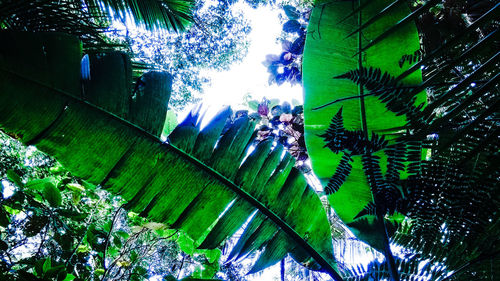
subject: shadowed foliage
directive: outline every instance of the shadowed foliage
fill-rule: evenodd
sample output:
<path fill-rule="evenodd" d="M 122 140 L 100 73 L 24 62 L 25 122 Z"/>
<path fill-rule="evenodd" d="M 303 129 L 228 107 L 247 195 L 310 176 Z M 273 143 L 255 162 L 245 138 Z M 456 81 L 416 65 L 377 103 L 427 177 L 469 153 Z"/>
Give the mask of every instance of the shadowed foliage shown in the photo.
<path fill-rule="evenodd" d="M 500 5 L 492 1 L 442 1 L 430 0 L 413 5 L 413 1 L 368 1 L 359 6 L 354 3 L 318 3 L 311 17 L 310 31 L 321 32 L 322 39 L 307 36 L 304 59 L 305 117 L 306 139 L 314 170 L 322 178 L 331 203 L 342 219 L 355 229 L 355 234 L 377 247 L 373 240 L 377 232 L 394 238 L 393 242 L 405 247 L 403 262 L 425 262 L 431 271 L 414 271 L 396 259 L 392 261 L 386 249 L 387 263 L 348 273 L 352 280 L 377 280 L 388 278 L 446 280 L 467 280 L 471 275 L 486 281 L 498 274 L 498 264 L 499 168 L 494 163 L 499 158 L 498 99 L 498 47 L 498 22 L 494 19 Z M 340 153 L 349 145 L 342 145 L 345 131 L 359 128 L 368 136 L 370 131 L 384 136 L 388 143 L 379 152 L 362 154 L 359 167 L 353 155 L 352 168 L 346 173 L 345 154 Z M 375 223 L 369 228 L 370 218 L 389 218 L 395 210 L 402 222 L 395 233 L 386 224 L 385 230 Z M 424 24 L 430 17 L 441 27 L 448 26 L 453 22 L 461 24 L 461 30 L 432 29 Z M 422 49 L 417 43 L 414 29 L 415 20 L 423 41 Z M 330 148 L 335 154 L 326 154 L 320 147 Z M 340 11 L 354 10 L 347 18 Z M 343 40 L 340 34 L 350 29 L 349 33 Z M 322 136 L 325 142 L 321 145 L 316 136 Z M 366 186 L 363 191 L 358 187 L 364 182 Z M 332 170 L 337 172 L 328 180 Z M 333 185 L 336 192 L 329 193 Z M 431 275 L 439 271 L 446 274 Z M 419 79 L 421 70 L 424 80 Z"/>
<path fill-rule="evenodd" d="M 324 270 L 339 280 L 335 267 L 330 229 L 321 201 L 300 172 L 294 168 L 294 161 L 289 154 L 283 155 L 282 145 L 272 146 L 272 140 L 264 140 L 252 146 L 256 121 L 247 116 L 233 118 L 229 108 L 224 109 L 201 131 L 199 109 L 194 109 L 186 119 L 178 125 L 168 137 L 169 142 L 161 142 L 158 136 L 164 122 L 151 123 L 150 116 L 165 116 L 170 87 L 162 73 L 152 72 L 143 75 L 141 90 L 133 93 L 127 86 L 130 75 L 126 56 L 121 53 L 101 53 L 90 59 L 90 80 L 86 81 L 82 92 L 80 86 L 80 63 L 81 49 L 79 41 L 71 36 L 58 33 L 35 34 L 12 32 L 5 32 L 0 35 L 13 44 L 1 46 L 0 52 L 2 77 L 0 120 L 1 128 L 10 135 L 53 156 L 74 175 L 106 189 L 128 201 L 126 208 L 170 227 L 184 230 L 200 248 L 214 248 L 236 232 L 245 222 L 249 223 L 238 242 L 241 246 L 233 256 L 243 256 L 250 252 L 264 249 L 250 272 L 255 272 L 275 263 L 289 254 L 297 261 L 315 270 Z M 106 69 L 115 75 L 104 82 L 94 75 L 92 70 Z"/>
<path fill-rule="evenodd" d="M 38 0 L 34 1 L 24 0 L 5 0 L 0 2 L 0 22 L 4 28 L 28 31 L 58 31 L 87 36 L 98 36 L 93 28 L 106 26 L 108 21 L 114 18 L 124 21 L 131 20 L 151 30 L 165 29 L 177 32 L 184 31 L 192 19 L 192 11 L 193 1 L 189 0 L 106 0 L 99 1 L 93 0 L 66 0 L 60 1 Z"/>

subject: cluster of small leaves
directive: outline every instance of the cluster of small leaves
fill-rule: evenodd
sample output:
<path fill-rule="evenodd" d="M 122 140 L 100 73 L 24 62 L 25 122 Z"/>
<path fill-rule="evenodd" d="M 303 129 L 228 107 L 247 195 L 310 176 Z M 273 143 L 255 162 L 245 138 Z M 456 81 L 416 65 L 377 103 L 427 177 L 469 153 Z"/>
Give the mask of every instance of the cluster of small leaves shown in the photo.
<path fill-rule="evenodd" d="M 211 278 L 217 273 L 220 250 L 195 250 L 193 242 L 184 235 L 173 230 L 167 230 L 163 225 L 150 222 L 134 213 L 128 213 L 121 207 L 123 202 L 97 187 L 73 177 L 56 162 L 34 149 L 25 147 L 2 134 L 0 139 L 2 146 L 0 157 L 6 160 L 1 162 L 0 173 L 2 179 L 0 193 L 0 280 L 7 280 L 147 280 L 152 276 L 180 276 L 181 270 L 183 276 L 190 275 L 197 278 Z"/>
<path fill-rule="evenodd" d="M 283 9 L 288 19 L 283 26 L 283 30 L 286 34 L 286 38 L 282 39 L 282 46 L 283 52 L 279 55 L 267 55 L 266 59 L 263 63 L 267 68 L 270 74 L 269 79 L 269 84 L 275 84 L 280 85 L 287 81 L 291 83 L 292 85 L 297 83 L 301 84 L 302 80 L 302 60 L 306 34 L 306 30 L 311 10 L 300 11 L 296 8 L 286 4 Z"/>
<path fill-rule="evenodd" d="M 129 54 L 133 60 L 142 62 L 153 68 L 169 72 L 173 77 L 172 94 L 169 102 L 169 106 L 180 110 L 191 104 L 196 103 L 204 88 L 210 81 L 204 70 L 214 70 L 221 71 L 228 70 L 230 65 L 243 59 L 247 52 L 249 43 L 248 35 L 251 30 L 250 24 L 242 13 L 233 8 L 227 1 L 197 1 L 194 9 L 195 17 L 195 22 L 188 31 L 181 33 L 153 33 L 142 30 L 131 30 L 116 32 L 115 37 L 120 38 L 130 46 Z"/>
<path fill-rule="evenodd" d="M 98 204 L 100 196 L 96 192 L 95 187 L 75 180 L 58 165 L 51 167 L 39 177 L 31 170 L 37 170 L 36 166 L 25 165 L 24 159 L 29 159 L 22 147 L 17 146 L 17 163 L 10 168 L 17 167 L 19 173 L 12 169 L 2 170 L 2 199 L 0 203 L 0 210 L 2 214 L 1 237 L 3 247 L 0 251 L 1 263 L 6 270 L 2 272 L 2 277 L 9 280 L 94 280 L 95 270 L 102 266 L 102 260 L 91 252 L 101 250 L 103 246 L 102 241 L 97 238 L 104 236 L 98 225 L 98 218 L 92 215 L 97 211 L 103 220 L 111 211 L 111 206 Z M 94 268 L 90 265 L 89 261 L 94 264 Z"/>
<path fill-rule="evenodd" d="M 250 101 L 249 105 L 251 109 L 256 110 L 261 120 L 260 126 L 258 127 L 257 140 L 263 140 L 268 138 L 272 138 L 277 142 L 283 145 L 297 161 L 295 165 L 304 172 L 310 171 L 310 167 L 307 166 L 306 162 L 309 157 L 305 146 L 304 131 L 303 107 L 296 102 L 294 107 L 288 102 L 280 103 L 278 99 L 273 99 L 269 100 L 265 98 L 260 103 L 254 100 Z"/>

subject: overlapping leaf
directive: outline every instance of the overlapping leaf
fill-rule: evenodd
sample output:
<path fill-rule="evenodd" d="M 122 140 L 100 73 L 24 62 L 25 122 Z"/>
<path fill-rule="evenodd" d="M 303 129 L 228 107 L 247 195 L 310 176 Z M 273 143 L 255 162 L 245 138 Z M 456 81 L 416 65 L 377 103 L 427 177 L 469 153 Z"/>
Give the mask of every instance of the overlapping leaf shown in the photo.
<path fill-rule="evenodd" d="M 326 188 L 330 202 L 341 219 L 352 227 L 358 227 L 360 223 L 352 224 L 358 219 L 360 212 L 370 214 L 366 208 L 375 196 L 372 192 L 377 182 L 388 188 L 378 188 L 385 197 L 391 197 L 393 189 L 385 182 L 399 180 L 405 170 L 398 166 L 406 159 L 396 152 L 393 143 L 396 135 L 407 122 L 409 113 L 420 110 L 413 105 L 425 102 L 425 97 L 421 94 L 410 97 L 403 94 L 409 91 L 400 89 L 401 95 L 394 95 L 394 91 L 387 89 L 407 85 L 416 85 L 421 81 L 420 73 L 414 73 L 403 81 L 397 82 L 392 78 L 405 71 L 398 66 L 399 59 L 405 54 L 412 52 L 419 47 L 418 35 L 414 26 L 410 25 L 402 26 L 399 31 L 384 39 L 384 43 L 372 46 L 361 54 L 357 53 L 407 14 L 407 8 L 401 5 L 391 8 L 390 14 L 378 15 L 390 1 L 369 1 L 370 3 L 359 9 L 352 2 L 318 2 L 311 16 L 304 54 L 305 122 L 306 145 L 311 156 L 313 169 Z M 381 250 L 380 237 L 373 228 L 363 227 L 363 231 L 353 230 Z M 379 17 L 373 25 L 362 25 L 375 16 Z M 350 35 L 358 26 L 364 26 L 362 33 Z M 398 108 L 404 98 L 407 107 Z M 345 19 L 347 11 L 357 11 Z M 346 153 L 351 154 L 350 161 L 346 163 Z M 372 166 L 373 159 L 380 159 Z M 373 217 L 365 221 L 371 223 Z"/>
<path fill-rule="evenodd" d="M 103 187 L 128 201 L 127 208 L 173 228 L 183 229 L 202 248 L 213 248 L 232 235 L 247 221 L 248 225 L 232 254 L 233 258 L 260 249 L 264 249 L 251 272 L 258 271 L 280 260 L 289 253 L 298 261 L 316 270 L 323 270 L 340 279 L 334 268 L 330 228 L 320 200 L 299 171 L 293 168 L 293 161 L 289 154 L 283 155 L 283 147 L 273 147 L 272 141 L 263 141 L 253 147 L 254 120 L 246 116 L 227 122 L 232 113 L 227 107 L 200 131 L 200 114 L 196 109 L 170 134 L 168 143 L 161 142 L 157 137 L 123 119 L 148 118 L 132 110 L 127 112 L 126 104 L 116 107 L 110 99 L 104 104 L 94 105 L 81 99 L 79 72 L 80 44 L 75 38 L 62 34 L 2 33 L 2 37 L 12 43 L 0 46 L 0 125 L 3 130 L 27 144 L 31 144 L 56 158 L 76 176 Z M 95 84 L 104 84 L 117 101 L 132 94 L 108 85 L 126 85 L 127 71 L 118 66 L 123 74 L 113 76 L 106 84 L 96 78 L 87 82 L 85 96 L 96 96 Z M 105 67 L 114 65 L 114 55 L 97 55 Z M 147 98 L 129 100 L 131 110 L 139 104 L 147 104 Z M 145 87 L 155 87 L 154 78 Z M 114 115 L 103 109 L 119 111 Z M 161 132 L 151 127 L 150 132 Z M 147 89 L 142 93 L 152 95 Z"/>
<path fill-rule="evenodd" d="M 117 19 L 121 21 L 132 20 L 138 25 L 143 26 L 151 30 L 159 30 L 164 29 L 177 32 L 184 31 L 193 20 L 192 11 L 194 4 L 192 0 L 106 0 L 99 1 L 93 0 L 70 0 L 58 1 L 38 0 L 34 1 L 28 0 L 8 0 L 0 2 L 0 22 L 11 28 L 19 30 L 42 31 L 63 31 L 88 37 L 89 33 L 94 35 L 94 29 L 102 28 L 105 20 Z"/>
<path fill-rule="evenodd" d="M 492 161 L 498 161 L 498 93 L 494 90 L 499 84 L 498 63 L 498 50 L 490 48 L 498 39 L 498 22 L 494 20 L 500 5 L 493 1 L 480 1 L 474 4 L 462 3 L 452 7 L 446 5 L 440 15 L 447 13 L 440 24 L 445 24 L 456 13 L 471 14 L 479 4 L 483 10 L 457 31 L 437 31 L 442 38 L 429 38 L 435 27 L 430 28 L 422 23 L 435 16 L 428 10 L 440 2 L 435 0 L 424 1 L 411 11 L 402 6 L 404 1 L 391 1 L 367 1 L 358 8 L 356 4 L 318 3 L 312 18 L 306 44 L 304 68 L 306 140 L 315 170 L 326 184 L 330 174 L 335 173 L 328 183 L 337 190 L 328 197 L 338 213 L 360 237 L 379 247 L 373 239 L 377 232 L 385 232 L 370 221 L 374 217 L 381 217 L 397 208 L 407 215 L 410 229 L 399 228 L 396 242 L 413 250 L 422 260 L 427 258 L 440 265 L 445 264 L 455 277 L 462 275 L 465 281 L 472 276 L 491 277 L 498 269 L 484 265 L 498 261 L 497 239 L 498 225 L 498 180 L 498 167 Z M 362 155 L 362 171 L 354 156 L 352 168 L 347 174 L 345 153 L 350 148 L 338 140 L 339 132 L 362 129 L 366 137 L 370 132 L 385 136 L 389 143 L 381 151 Z M 413 25 L 415 19 L 423 33 L 423 53 L 419 53 L 418 39 Z M 397 280 L 396 262 L 388 261 L 391 277 Z M 432 95 L 426 108 L 421 91 L 427 88 Z M 383 278 L 375 268 L 362 278 Z M 337 155 L 328 154 L 320 149 L 325 143 Z M 339 124 L 337 114 L 342 105 L 343 129 Z M 425 80 L 420 82 L 420 69 L 424 69 Z M 404 193 L 404 200 L 394 200 L 399 193 Z M 400 265 L 399 270 L 403 279 L 406 268 Z M 368 194 L 374 199 L 357 199 Z M 353 11 L 346 17 L 340 12 Z M 343 39 L 344 31 L 353 30 Z M 429 39 L 433 39 L 437 45 L 428 44 Z M 412 65 L 405 70 L 405 60 Z M 357 200 L 371 203 L 358 204 Z M 349 175 L 345 179 L 337 175 Z M 322 136 L 326 142 L 317 139 Z M 386 227 L 386 233 L 393 233 Z"/>

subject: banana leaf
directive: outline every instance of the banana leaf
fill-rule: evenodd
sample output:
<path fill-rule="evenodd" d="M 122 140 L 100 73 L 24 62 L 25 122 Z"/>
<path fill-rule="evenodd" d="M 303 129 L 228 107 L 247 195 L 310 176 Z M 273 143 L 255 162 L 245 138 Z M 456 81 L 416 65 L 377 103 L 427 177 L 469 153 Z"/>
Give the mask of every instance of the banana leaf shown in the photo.
<path fill-rule="evenodd" d="M 361 8 L 350 16 L 345 17 L 349 12 L 358 9 L 357 1 L 324 2 L 317 1 L 309 22 L 304 54 L 303 69 L 304 76 L 303 81 L 305 102 L 304 109 L 306 146 L 312 162 L 313 171 L 319 178 L 325 188 L 329 185 L 328 199 L 337 214 L 353 231 L 357 236 L 379 250 L 383 248 L 383 231 L 375 216 L 368 211 L 374 199 L 363 165 L 362 155 L 351 156 L 341 152 L 335 153 L 325 145 L 324 136 L 330 125 L 335 123 L 346 130 L 363 132 L 374 141 L 376 135 L 391 144 L 403 129 L 408 120 L 404 114 L 395 114 L 376 96 L 368 94 L 367 90 L 348 79 L 339 79 L 334 77 L 346 77 L 349 72 L 373 67 L 393 76 L 401 74 L 407 68 L 400 68 L 398 62 L 403 55 L 412 53 L 419 49 L 419 38 L 415 25 L 411 23 L 403 25 L 396 32 L 361 53 L 360 50 L 407 15 L 410 11 L 404 3 L 391 8 L 391 13 L 378 14 L 394 1 L 376 0 Z M 379 157 L 380 173 L 385 176 L 388 168 L 388 156 L 386 151 L 382 149 L 373 153 L 374 157 Z M 405 85 L 417 85 L 421 80 L 421 71 L 417 71 L 400 82 Z M 414 100 L 415 106 L 426 102 L 425 93 L 419 93 Z M 351 36 L 349 35 L 373 17 L 379 18 Z M 403 179 L 406 175 L 404 170 L 397 176 Z M 333 175 L 335 179 L 328 185 Z"/>
<path fill-rule="evenodd" d="M 254 145 L 256 121 L 245 115 L 230 122 L 231 110 L 226 107 L 200 131 L 200 110 L 195 110 L 171 132 L 168 142 L 163 142 L 157 137 L 161 131 L 141 128 L 128 120 L 135 120 L 142 126 L 141 122 L 149 120 L 139 104 L 153 105 L 146 96 L 128 100 L 130 112 L 123 112 L 122 100 L 115 100 L 115 109 L 119 112 L 111 112 L 113 104 L 93 104 L 82 98 L 79 75 L 80 71 L 81 45 L 74 37 L 59 33 L 27 33 L 5 32 L 0 34 L 1 41 L 10 43 L 0 45 L 0 128 L 8 134 L 53 156 L 74 175 L 94 184 L 99 185 L 127 201 L 126 208 L 172 228 L 181 229 L 191 237 L 200 248 L 214 248 L 231 236 L 247 221 L 246 234 L 252 227 L 252 235 L 243 235 L 238 243 L 243 246 L 232 254 L 240 256 L 263 249 L 252 270 L 258 271 L 281 260 L 289 253 L 299 262 L 315 270 L 327 271 L 335 280 L 342 280 L 336 271 L 329 223 L 319 198 L 300 172 L 294 168 L 294 159 L 280 146 L 274 146 L 270 139 Z M 111 59 L 107 55 L 102 56 L 107 63 L 99 63 L 95 66 L 127 73 L 122 60 Z M 92 74 L 105 72 L 93 71 L 90 63 L 90 79 L 82 89 L 93 89 L 103 82 L 102 77 L 92 79 Z M 164 91 L 164 87 L 157 86 L 154 81 L 159 76 L 148 76 L 144 87 Z M 123 83 L 128 77 L 114 73 L 108 80 L 108 84 Z M 122 93 L 113 94 L 116 99 L 126 99 L 130 91 L 125 88 Z M 142 93 L 158 100 L 150 90 L 144 89 Z M 102 86 L 114 91 L 118 87 Z M 158 118 L 166 118 L 164 113 L 159 113 Z M 114 103 L 108 97 L 104 103 Z M 113 68 L 114 62 L 122 66 Z"/>

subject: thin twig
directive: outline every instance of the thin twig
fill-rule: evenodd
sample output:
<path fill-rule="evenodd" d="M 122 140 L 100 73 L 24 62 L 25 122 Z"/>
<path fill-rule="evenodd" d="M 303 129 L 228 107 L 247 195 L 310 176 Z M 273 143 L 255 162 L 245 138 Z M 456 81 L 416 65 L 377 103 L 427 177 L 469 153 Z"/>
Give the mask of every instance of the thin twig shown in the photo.
<path fill-rule="evenodd" d="M 107 270 L 106 265 L 106 261 L 105 263 L 106 258 L 106 254 L 109 243 L 110 237 L 117 217 L 124 205 L 122 204 L 116 211 L 111 222 L 111 225 L 106 237 L 104 250 L 103 251 L 103 266 L 104 270 Z"/>
<path fill-rule="evenodd" d="M 74 255 L 79 247 L 82 243 L 84 238 L 85 238 L 85 233 L 80 240 L 79 240 L 77 245 L 74 248 L 71 254 L 68 258 L 65 263 L 65 268 L 71 260 Z M 90 213 L 90 215 L 87 220 L 85 224 L 86 225 L 90 225 L 91 220 L 92 222 L 92 218 L 94 214 L 95 213 Z M 102 199 L 103 198 L 100 198 L 96 205 L 98 205 L 101 203 Z"/>
<path fill-rule="evenodd" d="M 373 91 L 368 94 L 351 96 L 343 98 L 340 98 L 333 101 L 317 107 L 311 109 L 313 110 L 317 110 L 334 104 L 340 102 L 347 100 L 360 98 L 363 97 L 370 96 L 383 92 L 392 90 L 403 89 L 411 89 L 420 87 L 420 85 L 416 85 L 412 86 L 404 86 L 385 88 L 375 91 Z M 455 85 L 460 83 L 460 81 L 456 81 L 458 82 L 443 82 L 431 84 L 426 87 L 437 86 L 448 86 Z M 477 80 L 479 81 L 474 81 L 470 83 L 480 84 L 488 82 L 489 81 L 483 80 Z"/>
<path fill-rule="evenodd" d="M 184 262 L 187 255 L 183 253 L 182 254 L 183 257 L 181 263 L 177 277 L 177 279 L 179 279 L 181 272 L 183 268 Z"/>

